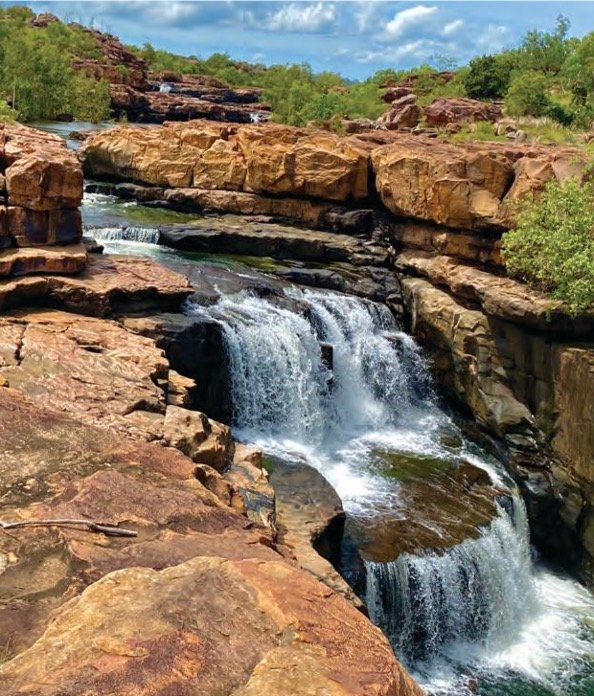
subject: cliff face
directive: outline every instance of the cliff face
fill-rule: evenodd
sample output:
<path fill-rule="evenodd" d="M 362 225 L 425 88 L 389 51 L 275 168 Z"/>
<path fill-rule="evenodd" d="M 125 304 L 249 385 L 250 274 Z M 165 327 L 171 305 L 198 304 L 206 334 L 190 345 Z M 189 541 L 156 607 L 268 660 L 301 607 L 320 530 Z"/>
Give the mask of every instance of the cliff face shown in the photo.
<path fill-rule="evenodd" d="M 78 244 L 83 180 L 80 164 L 58 139 L 18 126 L 5 126 L 2 132 L 3 212 L 2 249 L 0 288 L 0 486 L 3 524 L 15 523 L 0 536 L 0 642 L 4 647 L 0 670 L 0 691 L 7 696 L 26 693 L 43 695 L 191 693 L 304 694 L 314 690 L 341 695 L 421 696 L 422 692 L 397 661 L 385 636 L 342 593 L 341 581 L 311 549 L 295 550 L 278 543 L 274 517 L 274 496 L 257 452 L 234 444 L 228 428 L 194 409 L 198 384 L 173 370 L 160 345 L 160 325 L 182 319 L 180 305 L 194 290 L 187 278 L 144 258 L 91 256 Z M 27 525 L 50 520 L 79 520 L 112 526 L 116 537 L 75 524 Z M 338 588 L 337 592 L 305 571 L 314 560 L 316 573 Z M 249 495 L 265 503 L 248 506 Z M 149 313 L 155 330 L 146 334 Z"/>
<path fill-rule="evenodd" d="M 585 578 L 594 578 L 594 371 L 594 317 L 571 320 L 561 305 L 505 275 L 500 254 L 500 236 L 513 223 L 513 200 L 540 191 L 548 179 L 579 175 L 584 163 L 580 151 L 564 148 L 483 143 L 453 145 L 397 132 L 341 137 L 325 132 L 274 126 L 220 126 L 198 121 L 149 131 L 119 127 L 93 136 L 82 150 L 88 174 L 136 181 L 143 196 L 174 207 L 269 215 L 316 227 L 328 226 L 330 205 L 354 211 L 363 206 L 374 208 L 377 225 L 373 240 L 382 235 L 392 249 L 394 272 L 402 287 L 402 305 L 416 335 L 433 352 L 435 369 L 451 397 L 474 416 L 481 428 L 504 446 L 509 468 L 523 488 L 533 522 L 534 535 L 546 551 L 578 566 Z"/>

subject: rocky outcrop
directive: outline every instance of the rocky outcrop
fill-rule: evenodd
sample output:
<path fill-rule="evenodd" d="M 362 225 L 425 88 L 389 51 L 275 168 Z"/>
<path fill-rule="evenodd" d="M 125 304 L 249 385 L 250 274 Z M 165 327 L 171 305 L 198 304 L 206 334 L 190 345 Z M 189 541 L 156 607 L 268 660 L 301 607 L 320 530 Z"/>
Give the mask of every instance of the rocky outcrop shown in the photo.
<path fill-rule="evenodd" d="M 322 131 L 299 129 L 276 125 L 239 127 L 220 125 L 204 121 L 180 124 L 168 123 L 161 129 L 143 129 L 131 127 L 121 127 L 101 132 L 87 139 L 82 150 L 86 171 L 93 176 L 110 176 L 168 188 L 189 188 L 245 192 L 269 196 L 287 196 L 341 202 L 366 198 L 368 194 L 368 160 L 364 151 L 356 142 Z"/>
<path fill-rule="evenodd" d="M 498 232 L 512 224 L 511 203 L 520 197 L 540 190 L 549 179 L 579 174 L 583 167 L 583 154 L 574 149 L 485 143 L 453 144 L 399 132 L 378 131 L 343 137 L 324 131 L 274 125 L 228 126 L 200 120 L 182 124 L 166 123 L 161 129 L 115 128 L 92 135 L 81 149 L 87 175 L 129 180 L 159 189 L 153 193 L 177 208 L 200 207 L 229 212 L 272 215 L 316 225 L 326 224 L 329 202 L 352 205 L 379 196 L 384 206 L 395 216 L 473 232 Z"/>
<path fill-rule="evenodd" d="M 450 124 L 456 124 L 473 123 L 481 121 L 495 122 L 502 117 L 502 103 L 485 102 L 462 97 L 450 98 L 439 97 L 424 108 L 423 112 L 427 125 L 435 127 L 444 127 Z"/>
<path fill-rule="evenodd" d="M 421 110 L 417 103 L 417 95 L 410 93 L 400 96 L 392 101 L 390 110 L 378 118 L 378 123 L 384 125 L 388 130 L 407 129 L 413 128 L 418 125 L 421 117 Z"/>
<path fill-rule="evenodd" d="M 467 143 L 456 145 L 410 136 L 402 136 L 391 144 L 375 149 L 371 156 L 376 179 L 376 187 L 384 205 L 396 216 L 416 219 L 462 230 L 500 230 L 510 226 L 513 214 L 508 205 L 522 196 L 541 190 L 545 182 L 553 178 L 561 180 L 568 176 L 578 174 L 583 168 L 583 156 L 579 151 L 565 148 L 530 147 L 512 146 L 495 143 Z"/>
<path fill-rule="evenodd" d="M 82 171 L 75 155 L 68 150 L 63 140 L 55 136 L 16 124 L 0 124 L 0 194 L 2 201 L 0 208 L 0 248 L 15 247 L 30 247 L 78 242 L 82 235 L 81 217 L 78 208 L 81 202 L 83 191 Z"/>
<path fill-rule="evenodd" d="M 3 501 L 3 521 L 74 519 L 100 522 L 134 532 L 135 536 L 100 535 L 75 525 L 16 528 L 0 537 L 1 641 L 6 647 L 0 667 L 1 693 L 70 694 L 156 694 L 155 689 L 181 693 L 307 694 L 313 687 L 342 694 L 419 696 L 422 692 L 396 661 L 386 638 L 347 600 L 300 568 L 290 548 L 276 544 L 274 497 L 257 453 L 232 443 L 228 428 L 189 408 L 197 384 L 175 372 L 154 338 L 140 335 L 141 317 L 125 319 L 121 313 L 177 306 L 192 291 L 186 278 L 145 259 L 96 257 L 78 278 L 43 277 L 1 282 L 13 287 L 33 281 L 46 287 L 45 294 L 28 296 L 21 285 L 21 302 L 52 303 L 77 311 L 25 309 L 0 319 L 0 495 Z"/>
<path fill-rule="evenodd" d="M 0 580 L 3 586 L 1 634 L 6 650 L 0 670 L 0 682 L 4 695 L 108 693 L 155 694 L 155 688 L 180 693 L 239 693 L 309 693 L 311 684 L 349 694 L 419 695 L 421 691 L 396 663 L 386 639 L 347 601 L 286 561 L 271 548 L 263 528 L 257 528 L 209 492 L 195 479 L 193 462 L 174 450 L 149 443 L 140 443 L 39 407 L 14 390 L 0 390 L 2 445 L 0 484 L 3 497 L 3 518 L 22 521 L 64 518 L 98 519 L 136 531 L 139 536 L 125 539 L 94 535 L 73 527 L 16 529 L 0 538 Z"/>

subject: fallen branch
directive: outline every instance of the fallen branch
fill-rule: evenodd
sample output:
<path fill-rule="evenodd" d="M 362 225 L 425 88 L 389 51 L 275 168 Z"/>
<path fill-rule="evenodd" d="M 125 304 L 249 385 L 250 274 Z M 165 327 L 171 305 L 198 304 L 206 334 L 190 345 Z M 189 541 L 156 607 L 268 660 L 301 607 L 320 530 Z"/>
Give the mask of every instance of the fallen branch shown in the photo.
<path fill-rule="evenodd" d="M 139 535 L 137 531 L 122 528 L 112 525 L 94 522 L 86 520 L 70 519 L 50 519 L 48 520 L 36 520 L 0 521 L 0 528 L 4 530 L 28 527 L 34 527 L 47 526 L 62 527 L 81 526 L 86 528 L 86 531 L 104 534 L 108 536 L 121 537 L 135 537 Z"/>

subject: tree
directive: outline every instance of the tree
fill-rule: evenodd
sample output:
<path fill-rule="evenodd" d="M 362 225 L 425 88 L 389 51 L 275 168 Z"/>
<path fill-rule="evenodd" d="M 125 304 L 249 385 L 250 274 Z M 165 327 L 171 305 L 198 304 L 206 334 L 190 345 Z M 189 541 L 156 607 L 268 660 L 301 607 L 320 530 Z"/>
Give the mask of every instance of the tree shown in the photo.
<path fill-rule="evenodd" d="M 525 36 L 520 49 L 521 67 L 525 70 L 536 70 L 555 75 L 559 73 L 570 51 L 570 43 L 567 39 L 568 32 L 570 27 L 570 22 L 566 17 L 558 15 L 554 32 L 529 31 Z"/>
<path fill-rule="evenodd" d="M 471 98 L 485 100 L 493 100 L 503 98 L 507 91 L 510 81 L 510 66 L 503 60 L 497 57 L 489 55 L 484 55 L 470 61 L 467 71 L 462 80 L 467 93 Z"/>
<path fill-rule="evenodd" d="M 546 78 L 542 73 L 531 71 L 525 72 L 517 73 L 511 81 L 506 97 L 505 102 L 507 112 L 513 116 L 533 116 L 537 117 L 545 115 L 550 103 L 547 93 L 547 82 Z"/>

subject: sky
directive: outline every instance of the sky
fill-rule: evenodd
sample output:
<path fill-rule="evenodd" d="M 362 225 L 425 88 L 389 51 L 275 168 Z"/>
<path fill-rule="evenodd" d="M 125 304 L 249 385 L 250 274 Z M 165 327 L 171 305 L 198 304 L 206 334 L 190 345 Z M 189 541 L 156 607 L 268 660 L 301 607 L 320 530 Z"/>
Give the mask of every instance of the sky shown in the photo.
<path fill-rule="evenodd" d="M 441 57 L 462 66 L 474 56 L 515 46 L 529 29 L 551 30 L 559 13 L 571 19 L 571 35 L 580 36 L 594 30 L 594 2 L 526 1 L 502 1 L 400 2 L 384 1 L 342 2 L 334 0 L 244 1 L 209 1 L 87 0 L 59 2 L 41 0 L 37 2 L 0 2 L 1 7 L 13 4 L 28 5 L 37 12 L 51 12 L 68 21 L 77 21 L 117 35 L 125 42 L 140 45 L 148 41 L 156 47 L 187 55 L 206 57 L 215 52 L 227 52 L 235 59 L 266 63 L 309 62 L 316 71 L 332 70 L 352 79 L 364 78 L 381 68 L 409 68 Z"/>

